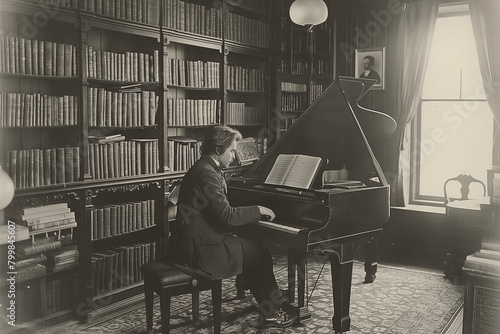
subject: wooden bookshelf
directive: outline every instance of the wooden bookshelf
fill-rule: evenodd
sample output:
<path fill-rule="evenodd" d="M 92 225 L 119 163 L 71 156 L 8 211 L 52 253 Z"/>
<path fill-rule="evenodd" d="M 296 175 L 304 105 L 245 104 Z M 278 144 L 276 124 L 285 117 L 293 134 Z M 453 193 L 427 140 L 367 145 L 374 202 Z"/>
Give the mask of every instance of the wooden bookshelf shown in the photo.
<path fill-rule="evenodd" d="M 288 0 L 280 0 L 279 9 L 281 15 L 280 20 L 276 24 L 280 42 L 278 55 L 276 63 L 276 106 L 279 122 L 275 122 L 274 130 L 278 138 L 292 126 L 296 119 L 321 95 L 323 91 L 335 78 L 334 71 L 333 47 L 334 43 L 334 19 L 330 18 L 319 26 L 314 26 L 311 32 L 305 27 L 296 25 L 290 20 L 289 13 L 290 4 L 294 1 Z"/>
<path fill-rule="evenodd" d="M 262 154 L 266 147 L 274 86 L 273 77 L 276 52 L 274 26 L 276 1 L 227 0 L 209 3 L 199 0 L 131 0 L 127 1 L 79 0 L 60 1 L 58 6 L 46 6 L 37 1 L 0 0 L 0 139 L 0 162 L 14 181 L 17 193 L 10 207 L 27 207 L 66 202 L 75 214 L 75 221 L 70 228 L 55 226 L 32 233 L 31 238 L 19 242 L 30 243 L 46 234 L 57 235 L 65 228 L 63 250 L 76 249 L 79 261 L 73 266 L 63 259 L 57 270 L 41 271 L 20 284 L 19 322 L 24 324 L 76 317 L 83 321 L 102 315 L 111 300 L 119 305 L 141 293 L 140 265 L 161 254 L 165 241 L 160 239 L 167 218 L 164 208 L 173 185 L 179 183 L 185 171 L 198 159 L 200 143 L 208 128 L 216 124 L 227 124 L 238 128 L 244 136 L 254 138 Z M 231 176 L 239 173 L 238 165 L 230 168 Z M 41 15 L 48 16 L 45 22 L 32 21 Z M 43 252 L 50 260 L 52 251 Z M 110 284 L 110 277 L 119 278 Z"/>

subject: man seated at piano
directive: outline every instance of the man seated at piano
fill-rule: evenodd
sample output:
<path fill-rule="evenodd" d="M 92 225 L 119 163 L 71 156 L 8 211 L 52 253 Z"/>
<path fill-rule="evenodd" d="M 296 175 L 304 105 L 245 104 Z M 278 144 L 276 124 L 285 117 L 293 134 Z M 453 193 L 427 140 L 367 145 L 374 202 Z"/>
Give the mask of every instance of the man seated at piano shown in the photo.
<path fill-rule="evenodd" d="M 201 158 L 191 167 L 182 180 L 177 205 L 178 210 L 175 224 L 171 225 L 171 235 L 169 239 L 167 253 L 171 259 L 180 264 L 199 269 L 214 277 L 227 278 L 238 275 L 249 289 L 259 306 L 264 325 L 283 328 L 291 325 L 297 319 L 282 308 L 284 301 L 274 275 L 272 257 L 270 251 L 256 240 L 236 236 L 228 232 L 230 227 L 255 223 L 265 217 L 271 221 L 276 216 L 271 209 L 260 205 L 240 206 L 231 206 L 226 196 L 227 187 L 220 167 L 226 167 L 234 160 L 237 143 L 242 137 L 238 131 L 226 126 L 215 126 L 209 130 L 201 146 Z"/>

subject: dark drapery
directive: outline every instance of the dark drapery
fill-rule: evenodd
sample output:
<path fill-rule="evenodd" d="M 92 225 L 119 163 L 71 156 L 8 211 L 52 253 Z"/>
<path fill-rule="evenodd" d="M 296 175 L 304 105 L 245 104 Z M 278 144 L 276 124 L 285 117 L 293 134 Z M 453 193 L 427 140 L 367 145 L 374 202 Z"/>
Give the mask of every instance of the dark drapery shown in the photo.
<path fill-rule="evenodd" d="M 488 103 L 493 114 L 497 124 L 494 144 L 493 161 L 493 165 L 500 166 L 500 125 L 500 86 L 500 1 L 496 0 L 474 0 L 469 2 L 469 6 L 471 18 L 479 61 L 479 65 Z"/>
<path fill-rule="evenodd" d="M 417 110 L 420 101 L 425 71 L 427 64 L 428 56 L 438 12 L 439 0 L 412 1 L 405 4 L 405 10 L 395 18 L 394 24 L 390 24 L 389 33 L 396 46 L 391 58 L 395 59 L 388 74 L 388 111 L 396 119 L 398 126 L 390 141 L 389 148 L 389 158 L 386 175 L 391 185 L 391 205 L 398 206 L 404 206 L 405 202 L 403 185 L 404 169 L 408 170 L 409 163 L 404 155 L 404 141 L 406 125 L 412 120 Z"/>

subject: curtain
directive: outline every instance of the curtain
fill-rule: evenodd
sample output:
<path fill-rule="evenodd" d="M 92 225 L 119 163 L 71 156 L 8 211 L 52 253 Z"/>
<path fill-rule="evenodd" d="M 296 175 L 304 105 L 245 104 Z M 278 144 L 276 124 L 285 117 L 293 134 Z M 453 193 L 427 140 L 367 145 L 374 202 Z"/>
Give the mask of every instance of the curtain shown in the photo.
<path fill-rule="evenodd" d="M 405 129 L 414 117 L 420 101 L 424 77 L 428 56 L 438 12 L 439 0 L 424 0 L 422 1 L 414 1 L 406 3 L 404 11 L 396 17 L 395 23 L 391 24 L 389 33 L 396 46 L 393 57 L 392 67 L 390 71 L 388 85 L 388 111 L 396 119 L 398 126 L 390 141 L 388 152 L 389 159 L 386 174 L 391 186 L 391 206 L 404 206 L 405 202 L 404 193 L 404 170 L 408 170 L 409 162 L 405 154 Z"/>
<path fill-rule="evenodd" d="M 500 125 L 500 86 L 500 21 L 500 1 L 496 0 L 471 0 L 469 4 L 472 25 L 474 33 L 481 74 L 485 90 L 488 103 L 492 111 L 497 124 L 494 145 L 493 164 L 500 167 Z"/>

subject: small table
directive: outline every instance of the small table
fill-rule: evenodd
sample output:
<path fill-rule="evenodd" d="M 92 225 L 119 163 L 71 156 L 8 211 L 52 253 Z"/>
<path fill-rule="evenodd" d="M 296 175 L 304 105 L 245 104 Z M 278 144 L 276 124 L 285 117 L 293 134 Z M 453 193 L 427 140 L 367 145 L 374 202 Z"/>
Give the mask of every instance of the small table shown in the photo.
<path fill-rule="evenodd" d="M 473 253 L 481 248 L 483 237 L 491 235 L 498 232 L 500 224 L 500 215 L 490 206 L 490 197 L 483 197 L 479 199 L 464 200 L 451 202 L 446 205 L 446 221 L 448 234 L 444 273 L 447 276 L 462 276 L 462 269 L 466 256 Z"/>

